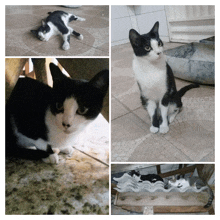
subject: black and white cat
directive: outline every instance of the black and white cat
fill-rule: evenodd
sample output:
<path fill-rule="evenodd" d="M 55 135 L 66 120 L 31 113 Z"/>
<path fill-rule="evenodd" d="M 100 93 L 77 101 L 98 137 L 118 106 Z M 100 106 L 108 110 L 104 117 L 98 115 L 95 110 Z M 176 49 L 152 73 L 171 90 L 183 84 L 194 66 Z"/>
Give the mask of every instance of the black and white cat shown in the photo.
<path fill-rule="evenodd" d="M 206 186 L 208 191 L 209 197 L 207 204 L 203 207 L 206 208 L 210 207 L 214 198 L 214 195 L 212 190 L 209 185 L 204 183 L 201 178 L 197 177 L 195 177 L 185 178 L 181 177 L 177 176 L 179 177 L 174 177 L 170 180 L 168 181 L 168 185 L 165 187 L 168 188 L 170 186 L 172 186 L 183 189 L 188 187 L 192 187 L 196 189 L 199 189 L 205 186 Z"/>
<path fill-rule="evenodd" d="M 9 156 L 31 159 L 43 159 L 44 162 L 51 163 L 58 163 L 59 158 L 57 152 L 57 147 L 59 151 L 71 155 L 73 152 L 71 145 L 73 139 L 91 122 L 98 116 L 102 109 L 103 101 L 108 89 L 109 79 L 109 70 L 104 70 L 95 75 L 90 81 L 80 80 L 74 80 L 64 75 L 56 65 L 51 62 L 50 67 L 53 80 L 53 88 L 50 87 L 36 80 L 29 78 L 19 78 L 19 79 L 6 105 L 6 155 Z M 28 148 L 33 145 L 35 149 Z"/>
<path fill-rule="evenodd" d="M 140 172 L 132 170 L 129 174 L 131 176 L 136 180 L 139 182 L 148 181 L 152 182 L 150 183 L 156 183 L 154 182 L 160 181 L 164 182 L 162 178 L 158 175 L 157 174 L 153 174 L 141 175 Z"/>
<path fill-rule="evenodd" d="M 49 16 L 46 19 L 46 21 L 42 20 L 42 26 L 40 27 L 36 30 L 31 30 L 31 31 L 36 37 L 42 41 L 48 41 L 52 35 L 61 35 L 64 41 L 62 47 L 64 50 L 68 50 L 70 47 L 70 36 L 72 35 L 76 36 L 79 40 L 83 40 L 83 35 L 75 31 L 70 27 L 67 24 L 73 20 L 85 21 L 85 18 L 82 18 L 72 14 L 64 12 L 65 11 L 55 11 L 53 12 L 48 12 Z"/>
<path fill-rule="evenodd" d="M 181 97 L 190 89 L 198 87 L 198 84 L 191 84 L 177 91 L 175 83 L 174 76 L 172 70 L 168 64 L 166 63 L 166 59 L 163 53 L 163 43 L 159 37 L 159 22 L 156 22 L 150 32 L 146 34 L 140 35 L 136 30 L 132 29 L 130 30 L 129 35 L 130 42 L 134 51 L 133 68 L 138 85 L 140 90 L 141 96 L 141 102 L 144 107 L 148 112 L 150 116 L 152 125 L 151 124 L 150 131 L 153 133 L 167 133 L 169 130 L 169 123 L 171 123 L 181 109 L 182 105 Z"/>

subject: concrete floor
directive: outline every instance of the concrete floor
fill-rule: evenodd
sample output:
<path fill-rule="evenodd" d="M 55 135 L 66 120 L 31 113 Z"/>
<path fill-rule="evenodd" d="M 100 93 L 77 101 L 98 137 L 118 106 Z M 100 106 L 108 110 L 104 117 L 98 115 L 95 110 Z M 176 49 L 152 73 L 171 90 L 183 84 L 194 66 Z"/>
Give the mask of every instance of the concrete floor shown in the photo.
<path fill-rule="evenodd" d="M 182 99 L 183 103 L 183 110 L 177 116 L 175 120 L 170 126 L 170 130 L 166 135 L 158 134 L 153 134 L 149 132 L 150 124 L 150 120 L 147 111 L 143 109 L 140 100 L 140 93 L 133 73 L 132 66 L 133 52 L 130 43 L 112 47 L 112 53 L 111 57 L 112 61 L 111 80 L 112 87 L 111 92 L 112 96 L 111 113 L 111 134 L 112 138 L 111 151 L 111 158 L 112 162 L 214 162 L 214 125 L 215 121 L 214 116 L 214 108 L 215 104 L 214 87 L 203 85 L 199 88 L 194 89 L 187 92 Z M 190 83 L 176 78 L 177 90 Z M 173 48 L 180 45 L 175 43 L 165 43 L 165 49 Z"/>
<path fill-rule="evenodd" d="M 5 7 L 6 15 L 6 28 L 5 32 L 6 42 L 6 50 L 5 52 L 6 56 L 77 56 L 109 56 L 109 6 L 83 6 L 79 8 L 69 8 L 57 6 L 25 6 L 27 5 L 15 6 L 9 5 Z M 49 12 L 55 11 L 56 10 L 62 10 L 76 15 L 86 19 L 86 21 L 73 21 L 69 23 L 69 26 L 79 33 L 83 34 L 84 38 L 83 40 L 79 40 L 72 36 L 70 40 L 70 50 L 65 51 L 61 48 L 62 44 L 62 40 L 61 36 L 54 36 L 47 42 L 40 41 L 32 34 L 30 30 L 38 28 L 41 24 L 41 20 L 47 17 Z"/>

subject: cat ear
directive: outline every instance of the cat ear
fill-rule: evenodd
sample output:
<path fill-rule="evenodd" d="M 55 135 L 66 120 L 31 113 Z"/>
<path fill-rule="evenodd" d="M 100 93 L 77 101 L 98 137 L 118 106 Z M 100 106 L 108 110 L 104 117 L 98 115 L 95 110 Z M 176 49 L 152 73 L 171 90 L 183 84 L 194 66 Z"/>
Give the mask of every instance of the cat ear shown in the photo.
<path fill-rule="evenodd" d="M 159 22 L 157 21 L 154 25 L 150 32 L 153 33 L 158 33 L 159 27 Z"/>
<path fill-rule="evenodd" d="M 53 80 L 53 87 L 63 79 L 67 78 L 62 72 L 59 68 L 58 66 L 53 63 L 50 63 L 49 68 L 50 66 L 50 70 Z"/>
<path fill-rule="evenodd" d="M 38 35 L 38 31 L 36 30 L 31 30 L 31 31 L 34 35 L 35 36 L 37 37 Z"/>
<path fill-rule="evenodd" d="M 140 35 L 136 30 L 132 29 L 129 31 L 129 38 L 132 45 L 139 46 L 140 44 Z"/>
<path fill-rule="evenodd" d="M 43 27 L 46 26 L 46 23 L 44 19 L 42 19 L 41 23 Z"/>
<path fill-rule="evenodd" d="M 101 71 L 92 78 L 89 82 L 91 84 L 102 91 L 104 95 L 105 94 L 106 94 L 108 89 L 109 83 L 109 70 L 103 70 Z"/>

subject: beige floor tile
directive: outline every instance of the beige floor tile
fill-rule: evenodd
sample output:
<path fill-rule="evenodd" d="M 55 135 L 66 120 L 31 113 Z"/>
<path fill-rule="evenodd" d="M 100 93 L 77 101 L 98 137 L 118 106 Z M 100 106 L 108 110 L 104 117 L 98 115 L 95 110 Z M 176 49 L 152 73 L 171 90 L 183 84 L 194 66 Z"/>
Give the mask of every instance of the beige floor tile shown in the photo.
<path fill-rule="evenodd" d="M 175 124 L 170 126 L 171 132 L 170 131 L 167 135 L 167 139 L 169 137 L 170 142 L 172 139 L 172 144 L 174 145 L 186 155 L 193 161 L 197 161 L 198 162 L 207 155 L 213 151 L 214 141 L 214 131 L 209 129 L 205 129 L 205 126 L 200 126 L 200 124 L 195 121 L 187 121 L 178 123 Z M 210 128 L 212 123 L 214 122 L 207 121 L 204 123 L 209 124 L 208 128 Z"/>
<path fill-rule="evenodd" d="M 114 120 L 112 121 L 115 123 L 112 123 L 112 132 L 113 130 L 112 140 L 113 142 L 126 141 L 130 141 L 135 139 L 139 137 L 140 136 L 146 135 L 147 132 L 148 134 L 148 126 L 136 116 L 134 114 L 130 113 Z"/>
<path fill-rule="evenodd" d="M 112 95 L 131 110 L 134 110 L 141 106 L 140 94 L 138 90 L 138 86 L 136 82 L 132 80 L 128 80 L 126 83 L 126 84 L 122 82 L 123 83 L 119 83 L 114 86 L 113 84 L 112 87 Z"/>
<path fill-rule="evenodd" d="M 130 111 L 122 105 L 117 99 L 113 98 L 112 97 L 111 103 L 112 107 L 113 105 L 114 107 L 111 112 L 111 120 L 113 120 L 126 114 Z"/>
<path fill-rule="evenodd" d="M 109 56 L 109 6 L 85 6 L 75 9 L 57 6 L 10 6 L 6 6 L 6 48 L 5 50 L 6 56 L 36 56 L 40 55 L 47 56 Z M 86 18 L 86 21 L 73 21 L 69 23 L 69 26 L 79 33 L 83 34 L 84 38 L 80 43 L 75 37 L 71 37 L 70 44 L 70 50 L 66 51 L 61 49 L 62 42 L 61 35 L 59 41 L 57 37 L 52 38 L 47 42 L 43 42 L 37 39 L 30 31 L 30 30 L 39 28 L 42 19 L 46 18 L 49 15 L 46 13 L 56 10 L 62 10 Z"/>
<path fill-rule="evenodd" d="M 133 81 L 134 85 L 136 83 L 133 72 L 131 68 L 122 68 L 116 67 L 115 68 L 115 64 L 112 63 L 112 65 L 114 65 L 112 68 L 111 74 L 111 78 L 112 82 L 111 80 L 113 86 L 117 84 L 117 83 L 121 83 L 125 84 L 125 82 L 130 80 Z"/>
<path fill-rule="evenodd" d="M 136 148 L 133 153 L 128 159 L 127 161 L 132 162 L 158 162 L 177 161 L 181 162 L 186 161 L 191 161 L 189 157 L 182 152 L 182 151 L 178 149 L 171 143 L 164 138 L 164 135 L 158 134 L 150 134 L 150 136 L 142 143 L 138 146 Z"/>
<path fill-rule="evenodd" d="M 146 110 L 142 106 L 140 100 L 140 93 L 133 74 L 132 65 L 133 54 L 130 43 L 112 47 L 112 93 L 113 97 L 112 108 L 114 115 L 112 122 L 112 161 L 141 162 L 213 162 L 214 160 L 215 110 L 215 95 L 214 97 L 215 88 L 211 86 L 202 85 L 198 88 L 193 89 L 187 92 L 182 99 L 183 105 L 183 110 L 179 113 L 174 121 L 170 126 L 170 130 L 166 135 L 158 134 L 153 134 L 149 132 L 150 124 L 150 119 Z M 177 90 L 183 87 L 190 84 L 191 82 L 176 79 Z M 125 106 L 127 107 L 130 112 L 123 116 L 123 111 L 120 107 L 116 99 Z M 171 43 L 165 43 L 165 49 L 181 46 L 183 44 Z M 139 128 L 145 129 L 144 134 Z"/>
<path fill-rule="evenodd" d="M 132 112 L 137 116 L 143 121 L 147 124 L 148 124 L 148 129 L 150 128 L 151 122 L 149 115 L 147 111 L 148 110 L 145 110 L 142 106 L 137 109 Z"/>

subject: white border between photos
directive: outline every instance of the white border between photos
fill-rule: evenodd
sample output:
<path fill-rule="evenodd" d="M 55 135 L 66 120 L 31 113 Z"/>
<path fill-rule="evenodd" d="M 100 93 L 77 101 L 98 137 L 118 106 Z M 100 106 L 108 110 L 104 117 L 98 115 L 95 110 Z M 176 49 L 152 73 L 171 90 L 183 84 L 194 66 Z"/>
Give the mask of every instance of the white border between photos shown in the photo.
<path fill-rule="evenodd" d="M 187 0 L 179 3 L 184 3 L 184 5 L 200 5 L 204 4 L 215 5 L 216 27 L 216 53 L 215 76 L 215 113 L 215 153 L 216 157 L 215 168 L 215 187 L 216 185 L 215 194 L 215 215 L 213 216 L 197 215 L 187 216 L 188 219 L 195 219 L 200 218 L 204 219 L 209 218 L 215 218 L 220 215 L 220 211 L 218 210 L 219 204 L 219 187 L 220 183 L 219 176 L 219 165 L 218 156 L 220 155 L 219 144 L 219 136 L 218 132 L 220 120 L 218 113 L 220 109 L 219 108 L 219 103 L 218 99 L 220 93 L 218 85 L 219 81 L 219 74 L 218 55 L 219 47 L 218 38 L 219 12 L 219 5 L 217 1 L 191 1 Z M 5 215 L 5 159 L 4 152 L 1 156 L 1 175 L 3 175 L 1 182 L 1 200 L 0 213 L 3 219 L 10 219 L 16 218 L 17 220 L 30 219 L 38 219 L 39 217 L 45 219 L 51 219 L 55 220 L 59 218 L 64 219 L 83 219 L 88 218 L 92 220 L 95 219 L 118 219 L 122 220 L 127 219 L 132 219 L 135 217 L 141 218 L 145 218 L 145 216 L 123 215 L 108 215 L 110 216 L 102 215 L 96 215 L 92 216 L 82 215 L 67 216 L 63 215 L 62 216 L 56 215 L 50 216 L 26 215 L 28 216 L 20 215 L 15 216 L 11 215 Z M 169 1 L 171 0 L 163 1 L 159 0 L 154 2 L 145 0 L 146 1 L 140 0 L 115 1 L 117 0 L 107 1 L 95 0 L 91 1 L 85 0 L 80 0 L 76 1 L 64 0 L 66 5 L 76 4 L 87 5 L 109 5 L 110 11 L 111 12 L 111 5 L 164 5 L 164 3 L 167 5 L 176 5 L 177 1 Z M 55 1 L 50 0 L 46 1 L 39 0 L 36 2 L 24 0 L 17 1 L 13 0 L 9 0 L 1 5 L 1 26 L 4 31 L 5 25 L 5 5 L 60 5 L 61 1 L 53 0 Z M 5 80 L 3 72 L 5 71 L 5 40 L 2 36 L 1 41 L 1 57 L 0 62 L 2 69 L 1 79 L 0 83 L 1 93 L 1 110 L 5 109 Z M 156 216 L 148 216 L 149 219 L 168 219 L 170 220 L 178 218 L 179 219 L 186 219 L 186 215 L 158 215 Z M 5 136 L 5 132 L 2 132 L 1 137 L 1 146 L 4 150 L 5 141 L 4 140 Z M 111 71 L 111 44 L 109 44 L 109 68 Z M 4 120 L 5 114 L 2 114 L 2 131 L 5 131 L 5 127 Z M 109 213 L 111 213 L 111 193 L 109 189 Z M 109 33 L 111 33 L 111 13 L 109 15 L 109 22 L 110 26 Z M 109 42 L 111 42 L 111 34 L 109 34 Z M 111 171 L 108 179 L 111 181 Z M 2 34 L 5 38 L 5 34 L 2 30 Z M 111 94 L 111 86 L 108 93 Z M 111 111 L 111 101 L 110 103 L 110 113 Z M 111 160 L 111 150 L 110 152 L 110 162 Z M 142 163 L 132 163 L 135 164 L 144 164 Z M 111 117 L 110 115 L 109 121 L 111 121 Z M 110 147 L 111 145 L 111 138 L 110 140 Z M 131 162 L 126 164 L 132 164 Z M 110 94 L 109 101 L 111 97 Z"/>

